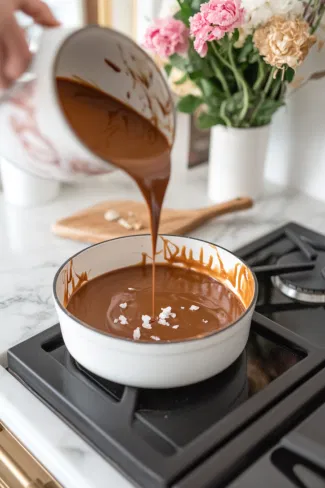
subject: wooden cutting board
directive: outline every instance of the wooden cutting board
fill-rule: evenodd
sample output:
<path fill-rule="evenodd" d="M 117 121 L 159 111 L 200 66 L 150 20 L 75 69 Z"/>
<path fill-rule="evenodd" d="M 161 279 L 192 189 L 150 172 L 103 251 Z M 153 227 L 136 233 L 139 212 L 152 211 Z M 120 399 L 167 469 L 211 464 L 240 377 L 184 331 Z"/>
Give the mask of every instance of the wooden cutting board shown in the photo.
<path fill-rule="evenodd" d="M 130 235 L 146 234 L 150 233 L 150 228 L 149 215 L 147 207 L 144 203 L 132 201 L 106 201 L 78 212 L 53 224 L 52 230 L 56 235 L 78 241 L 89 243 L 95 243 L 114 238 Z M 161 234 L 182 235 L 196 228 L 208 220 L 212 218 L 233 212 L 248 209 L 253 206 L 253 202 L 250 198 L 242 197 L 230 201 L 201 209 L 187 210 L 181 210 L 163 209 L 159 232 Z M 123 220 L 129 220 L 129 213 L 132 212 L 137 221 L 141 221 L 142 225 L 142 230 L 128 229 L 123 227 L 116 221 L 108 221 L 104 218 L 107 211 L 115 210 Z"/>

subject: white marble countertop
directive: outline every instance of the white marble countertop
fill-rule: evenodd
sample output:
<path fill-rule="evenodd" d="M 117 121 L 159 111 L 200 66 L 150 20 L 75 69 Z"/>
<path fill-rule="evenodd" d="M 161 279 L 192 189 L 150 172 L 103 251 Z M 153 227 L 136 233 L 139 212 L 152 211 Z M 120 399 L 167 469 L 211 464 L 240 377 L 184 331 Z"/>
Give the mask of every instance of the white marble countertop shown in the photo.
<path fill-rule="evenodd" d="M 68 257 L 83 248 L 83 244 L 57 238 L 50 233 L 51 224 L 58 219 L 78 210 L 106 199 L 141 199 L 138 190 L 126 176 L 118 172 L 101 179 L 91 179 L 84 185 L 64 187 L 59 198 L 54 202 L 43 207 L 34 209 L 17 208 L 6 204 L 0 192 L 0 221 L 1 225 L 0 242 L 0 417 L 66 488 L 98 488 L 104 479 L 110 480 L 107 486 L 122 488 L 132 486 L 85 442 L 19 383 L 5 370 L 7 349 L 55 324 L 57 320 L 52 300 L 52 280 L 57 269 Z M 261 199 L 251 210 L 223 217 L 210 222 L 190 234 L 216 243 L 233 250 L 283 224 L 293 220 L 325 234 L 325 205 L 297 192 L 270 186 Z M 165 205 L 176 208 L 195 208 L 209 204 L 206 195 L 206 167 L 201 167 L 190 171 L 187 178 L 171 184 Z"/>

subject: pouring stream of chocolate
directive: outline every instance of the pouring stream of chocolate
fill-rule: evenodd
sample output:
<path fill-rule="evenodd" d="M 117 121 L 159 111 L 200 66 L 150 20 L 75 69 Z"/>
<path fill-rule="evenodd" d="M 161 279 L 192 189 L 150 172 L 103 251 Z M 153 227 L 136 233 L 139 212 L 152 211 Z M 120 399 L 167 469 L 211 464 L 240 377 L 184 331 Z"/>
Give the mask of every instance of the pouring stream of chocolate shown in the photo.
<path fill-rule="evenodd" d="M 162 206 L 170 176 L 170 146 L 166 138 L 154 124 L 137 113 L 133 109 L 89 84 L 74 80 L 57 77 L 57 91 L 64 114 L 70 125 L 81 141 L 95 154 L 104 160 L 112 163 L 129 174 L 138 185 L 149 207 L 151 223 L 153 261 L 152 266 L 152 317 L 155 317 L 155 257 L 159 224 Z M 106 59 L 105 62 L 114 70 L 120 69 Z"/>

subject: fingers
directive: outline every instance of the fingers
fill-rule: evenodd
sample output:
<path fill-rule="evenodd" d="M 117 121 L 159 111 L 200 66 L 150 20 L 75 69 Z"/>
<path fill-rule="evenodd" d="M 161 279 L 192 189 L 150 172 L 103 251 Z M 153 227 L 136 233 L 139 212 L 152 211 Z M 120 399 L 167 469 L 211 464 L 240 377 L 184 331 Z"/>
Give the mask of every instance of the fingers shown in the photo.
<path fill-rule="evenodd" d="M 36 23 L 48 27 L 54 27 L 60 25 L 58 21 L 54 16 L 47 4 L 40 0 L 19 0 L 18 8 L 26 14 L 33 18 Z"/>
<path fill-rule="evenodd" d="M 2 41 L 4 52 L 4 62 L 2 70 L 3 76 L 10 82 L 15 80 L 21 76 L 27 68 L 31 58 L 24 32 L 18 25 L 14 17 L 11 17 L 6 23 L 2 31 Z"/>
<path fill-rule="evenodd" d="M 35 22 L 46 27 L 54 27 L 60 25 L 47 5 L 40 0 L 15 0 L 14 6 L 6 1 L 2 5 L 2 0 L 0 0 L 1 13 L 0 26 L 0 91 L 8 87 L 11 83 L 22 75 L 28 66 L 31 58 L 24 32 L 19 26 L 15 18 L 13 9 L 20 10 L 34 19 Z"/>
<path fill-rule="evenodd" d="M 4 72 L 4 70 L 6 59 L 6 54 L 5 50 L 4 45 L 1 39 L 0 40 L 0 96 L 2 91 L 2 90 L 7 89 L 10 84 L 10 82 L 6 76 Z"/>

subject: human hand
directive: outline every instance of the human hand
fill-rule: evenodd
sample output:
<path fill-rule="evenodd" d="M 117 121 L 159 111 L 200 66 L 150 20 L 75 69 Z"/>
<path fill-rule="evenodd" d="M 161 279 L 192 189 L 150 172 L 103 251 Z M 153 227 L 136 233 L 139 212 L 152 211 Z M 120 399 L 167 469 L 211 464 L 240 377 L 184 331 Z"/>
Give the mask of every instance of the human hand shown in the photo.
<path fill-rule="evenodd" d="M 60 25 L 47 5 L 42 0 L 0 0 L 0 91 L 7 87 L 21 75 L 22 75 L 28 66 L 31 57 L 25 35 L 24 31 L 19 25 L 14 15 L 16 11 L 20 11 L 31 17 L 37 24 L 48 27 L 54 27 Z"/>

